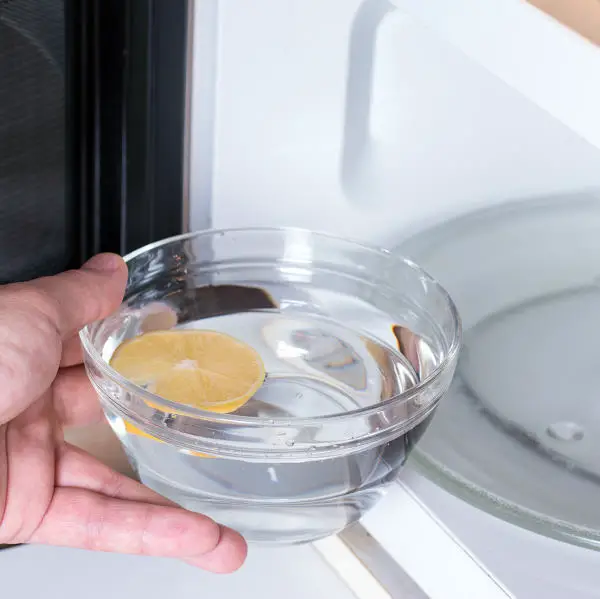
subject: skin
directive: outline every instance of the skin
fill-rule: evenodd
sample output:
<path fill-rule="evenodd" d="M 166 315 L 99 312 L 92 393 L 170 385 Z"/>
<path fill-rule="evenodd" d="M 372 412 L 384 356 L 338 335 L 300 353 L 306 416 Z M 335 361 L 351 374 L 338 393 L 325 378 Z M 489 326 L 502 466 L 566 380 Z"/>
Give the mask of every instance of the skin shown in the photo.
<path fill-rule="evenodd" d="M 127 268 L 120 257 L 101 253 L 78 270 L 29 282 L 0 286 L 0 544 L 37 543 L 123 553 L 180 558 L 195 566 L 217 573 L 229 573 L 240 567 L 246 557 L 247 547 L 241 536 L 206 517 L 180 509 L 137 482 L 113 471 L 89 455 L 63 441 L 63 427 L 85 425 L 103 420 L 99 403 L 83 369 L 78 332 L 84 326 L 113 312 L 121 302 L 127 279 Z"/>

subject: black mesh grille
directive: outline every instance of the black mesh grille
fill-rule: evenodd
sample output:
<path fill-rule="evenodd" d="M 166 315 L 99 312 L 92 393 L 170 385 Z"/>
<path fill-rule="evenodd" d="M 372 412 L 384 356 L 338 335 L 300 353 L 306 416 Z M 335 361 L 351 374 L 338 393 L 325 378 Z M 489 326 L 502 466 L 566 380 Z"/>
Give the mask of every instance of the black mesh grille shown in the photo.
<path fill-rule="evenodd" d="M 65 195 L 65 157 L 66 153 L 64 60 L 65 52 L 64 10 L 62 0 L 0 0 L 0 281 L 19 280 L 56 271 L 64 267 L 70 256 L 68 228 L 69 221 Z"/>

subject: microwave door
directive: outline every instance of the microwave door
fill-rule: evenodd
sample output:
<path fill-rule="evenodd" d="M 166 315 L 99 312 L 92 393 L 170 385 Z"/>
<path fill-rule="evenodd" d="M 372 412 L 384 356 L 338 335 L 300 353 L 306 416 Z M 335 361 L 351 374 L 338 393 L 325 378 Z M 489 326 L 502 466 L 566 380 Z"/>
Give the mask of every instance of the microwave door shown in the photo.
<path fill-rule="evenodd" d="M 179 234 L 187 229 L 187 98 L 191 80 L 187 75 L 191 3 L 186 0 L 84 0 L 66 0 L 65 12 L 69 27 L 68 37 L 69 75 L 67 80 L 70 118 L 71 173 L 74 195 L 82 199 L 79 224 L 83 241 L 82 253 L 87 256 L 102 251 L 114 251 L 124 254 L 159 239 Z"/>
<path fill-rule="evenodd" d="M 51 273 L 66 267 L 74 261 L 78 245 L 77 232 L 73 217 L 75 212 L 65 175 L 67 160 L 65 94 L 65 22 L 60 2 L 17 1 L 0 3 L 0 283 L 8 282 Z"/>
<path fill-rule="evenodd" d="M 14 0 L 0 3 L 0 283 L 21 280 L 53 273 L 78 265 L 93 254 L 104 250 L 123 253 L 186 229 L 186 161 L 185 136 L 187 116 L 189 3 L 185 0 L 156 1 L 138 0 Z"/>

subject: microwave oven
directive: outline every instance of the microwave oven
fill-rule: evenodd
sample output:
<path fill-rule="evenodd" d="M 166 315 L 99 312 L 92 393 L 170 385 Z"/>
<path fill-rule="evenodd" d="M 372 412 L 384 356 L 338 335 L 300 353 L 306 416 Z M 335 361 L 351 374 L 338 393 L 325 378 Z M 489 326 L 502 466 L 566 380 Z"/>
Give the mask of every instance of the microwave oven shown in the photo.
<path fill-rule="evenodd" d="M 600 78 L 592 76 L 600 66 L 598 49 L 521 0 L 476 1 L 408 0 L 122 0 L 4 0 L 0 2 L 0 211 L 1 282 L 22 280 L 76 266 L 98 251 L 128 252 L 147 243 L 188 230 L 245 226 L 299 226 L 395 247 L 408 236 L 463 213 L 524 198 L 564 194 L 600 186 Z M 364 523 L 369 548 L 375 543 L 385 558 L 363 557 L 384 588 L 393 585 L 395 563 L 431 599 L 533 597 L 588 599 L 599 595 L 598 554 L 536 535 L 500 521 L 447 494 L 418 473 L 411 471 Z M 330 539 L 317 547 L 326 560 L 360 595 L 345 544 Z M 95 439 L 84 439 L 100 457 L 110 455 L 124 469 L 101 431 Z"/>

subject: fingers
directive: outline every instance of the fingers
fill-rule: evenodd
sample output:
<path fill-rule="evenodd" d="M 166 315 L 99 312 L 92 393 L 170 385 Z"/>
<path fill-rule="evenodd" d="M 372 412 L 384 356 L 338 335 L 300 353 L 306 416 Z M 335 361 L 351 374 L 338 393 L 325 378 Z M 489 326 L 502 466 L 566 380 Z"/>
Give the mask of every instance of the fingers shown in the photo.
<path fill-rule="evenodd" d="M 247 554 L 247 545 L 244 539 L 236 532 L 226 527 L 221 527 L 221 535 L 219 545 L 212 551 L 203 555 L 184 559 L 189 564 L 217 574 L 225 574 L 230 573 L 238 569 L 245 561 Z"/>
<path fill-rule="evenodd" d="M 32 295 L 30 291 L 20 292 L 21 287 L 8 285 L 0 288 L 0 424 L 7 422 L 25 410 L 49 388 L 56 375 L 61 357 L 61 340 L 55 328 L 46 316 L 28 303 Z M 41 294 L 34 294 L 37 300 Z"/>
<path fill-rule="evenodd" d="M 105 496 L 133 501 L 141 501 L 157 505 L 174 506 L 175 504 L 136 481 L 122 474 L 118 473 L 82 450 L 66 443 L 58 459 L 56 471 L 56 487 L 73 487 L 85 489 L 99 493 Z"/>
<path fill-rule="evenodd" d="M 211 571 L 222 573 L 232 572 L 241 566 L 246 556 L 246 545 L 239 535 L 227 529 L 223 529 L 209 518 L 177 508 L 160 506 L 106 497 L 86 490 L 67 488 L 58 488 L 41 524 L 31 538 L 30 542 L 68 546 L 86 549 L 187 559 L 195 565 Z"/>
<path fill-rule="evenodd" d="M 4 510 L 0 517 L 0 544 L 4 542 L 13 543 L 22 542 L 28 538 L 39 523 L 52 496 L 54 484 L 55 450 L 55 431 L 52 421 L 51 407 L 48 396 L 36 402 L 5 427 L 5 482 L 7 486 Z"/>
<path fill-rule="evenodd" d="M 68 339 L 86 325 L 110 314 L 116 310 L 122 300 L 127 280 L 127 268 L 124 262 L 119 256 L 111 254 L 99 254 L 86 263 L 81 269 L 69 271 L 58 275 L 37 279 L 23 285 L 42 291 L 48 299 L 48 306 L 39 306 L 53 322 L 63 339 Z"/>
<path fill-rule="evenodd" d="M 59 460 L 56 475 L 56 485 L 63 487 L 75 487 L 97 492 L 105 496 L 150 504 L 175 507 L 175 504 L 134 480 L 116 472 L 83 451 L 67 444 Z M 192 557 L 184 556 L 185 561 L 191 564 L 216 573 L 228 573 L 236 566 L 231 564 L 233 555 L 241 565 L 247 553 L 246 544 L 240 535 L 226 528 L 221 528 L 220 541 L 213 551 Z"/>
<path fill-rule="evenodd" d="M 81 426 L 101 422 L 103 418 L 103 412 L 97 396 L 86 374 L 84 367 L 80 365 L 60 370 L 58 375 L 53 384 L 52 390 L 53 402 L 57 417 L 63 426 Z"/>
<path fill-rule="evenodd" d="M 64 341 L 62 347 L 62 357 L 60 365 L 62 367 L 68 367 L 83 363 L 83 350 L 78 333 L 76 335 Z"/>
<path fill-rule="evenodd" d="M 6 422 L 24 410 L 50 387 L 62 360 L 62 342 L 73 337 L 84 326 L 94 320 L 108 315 L 118 307 L 123 295 L 127 279 L 127 269 L 121 257 L 109 254 L 102 254 L 89 261 L 82 269 L 23 283 L 0 286 L 0 423 Z M 78 350 L 74 341 L 68 342 L 65 364 L 78 358 Z"/>

